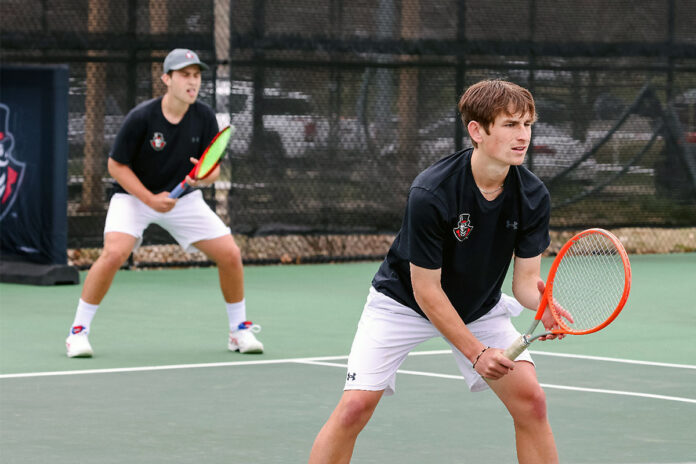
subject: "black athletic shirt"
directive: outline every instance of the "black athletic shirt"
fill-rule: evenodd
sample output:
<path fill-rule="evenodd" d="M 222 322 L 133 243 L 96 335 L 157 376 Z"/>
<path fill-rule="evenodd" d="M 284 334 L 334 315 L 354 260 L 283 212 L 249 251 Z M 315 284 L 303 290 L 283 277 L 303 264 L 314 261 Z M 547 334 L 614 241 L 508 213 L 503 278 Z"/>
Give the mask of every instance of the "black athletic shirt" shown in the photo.
<path fill-rule="evenodd" d="M 199 158 L 207 146 L 218 132 L 218 127 L 214 112 L 208 105 L 197 101 L 191 105 L 182 119 L 178 124 L 173 124 L 166 120 L 161 109 L 162 97 L 140 103 L 128 113 L 119 131 L 109 156 L 116 161 L 129 166 L 145 187 L 155 194 L 165 191 L 171 191 L 183 180 L 193 167 L 189 157 Z M 119 184 L 117 192 L 126 192 Z M 185 194 L 193 190 L 188 187 Z"/>
<path fill-rule="evenodd" d="M 544 184 L 525 167 L 511 166 L 504 183 L 503 192 L 493 201 L 487 201 L 476 187 L 471 170 L 472 148 L 443 158 L 418 175 L 410 189 L 403 223 L 384 261 L 374 277 L 372 284 L 378 291 L 413 309 L 426 318 L 414 297 L 410 276 L 409 262 L 426 269 L 441 269 L 441 286 L 464 322 L 469 323 L 486 314 L 500 299 L 502 285 L 513 255 L 524 258 L 535 257 L 542 253 L 549 244 L 550 195 Z"/>

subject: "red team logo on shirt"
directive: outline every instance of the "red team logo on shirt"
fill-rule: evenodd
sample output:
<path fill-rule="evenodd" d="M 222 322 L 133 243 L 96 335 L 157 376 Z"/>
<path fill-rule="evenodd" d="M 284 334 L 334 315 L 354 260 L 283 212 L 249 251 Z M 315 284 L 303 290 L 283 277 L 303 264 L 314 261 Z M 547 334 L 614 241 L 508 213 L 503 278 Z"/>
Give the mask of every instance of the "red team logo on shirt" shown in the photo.
<path fill-rule="evenodd" d="M 459 219 L 457 225 L 453 230 L 455 236 L 457 240 L 461 242 L 468 238 L 473 228 L 470 219 L 469 220 L 470 215 L 466 213 L 459 215 Z"/>
<path fill-rule="evenodd" d="M 153 149 L 157 151 L 161 151 L 165 147 L 166 143 L 163 134 L 159 132 L 155 132 L 152 139 L 151 138 L 150 143 Z"/>

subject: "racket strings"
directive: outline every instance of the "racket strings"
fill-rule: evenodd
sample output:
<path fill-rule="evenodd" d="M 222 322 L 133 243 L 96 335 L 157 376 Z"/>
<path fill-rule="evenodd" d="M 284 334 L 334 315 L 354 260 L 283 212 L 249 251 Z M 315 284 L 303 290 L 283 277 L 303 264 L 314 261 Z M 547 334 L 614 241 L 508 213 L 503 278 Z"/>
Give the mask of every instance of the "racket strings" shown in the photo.
<path fill-rule="evenodd" d="M 564 321 L 565 329 L 574 332 L 581 332 L 595 328 L 606 322 L 614 313 L 622 298 L 626 277 L 622 258 L 613 241 L 602 234 L 592 233 L 581 237 L 572 244 L 559 264 L 554 280 L 552 292 L 555 303 L 570 313 L 574 322 Z"/>

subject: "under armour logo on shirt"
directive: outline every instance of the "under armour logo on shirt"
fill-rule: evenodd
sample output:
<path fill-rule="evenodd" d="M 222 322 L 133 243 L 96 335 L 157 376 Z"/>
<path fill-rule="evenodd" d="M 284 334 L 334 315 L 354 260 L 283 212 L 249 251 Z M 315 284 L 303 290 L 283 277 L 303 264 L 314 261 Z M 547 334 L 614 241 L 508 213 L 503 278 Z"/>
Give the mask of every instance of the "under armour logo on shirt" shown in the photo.
<path fill-rule="evenodd" d="M 516 221 L 512 221 L 506 220 L 506 228 L 516 230 L 518 229 L 518 222 Z"/>

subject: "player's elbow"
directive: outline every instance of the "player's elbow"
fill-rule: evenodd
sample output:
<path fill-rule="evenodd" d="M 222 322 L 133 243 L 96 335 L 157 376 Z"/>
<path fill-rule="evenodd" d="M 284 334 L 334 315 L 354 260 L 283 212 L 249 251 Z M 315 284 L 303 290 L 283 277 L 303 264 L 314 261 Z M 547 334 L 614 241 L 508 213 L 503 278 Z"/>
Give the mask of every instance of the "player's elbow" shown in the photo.
<path fill-rule="evenodd" d="M 412 285 L 414 298 L 421 308 L 425 302 L 427 292 L 422 284 L 417 281 L 412 280 Z"/>
<path fill-rule="evenodd" d="M 530 308 L 534 308 L 538 305 L 540 294 L 537 282 L 540 280 L 538 275 L 531 275 L 527 278 L 521 278 L 513 279 L 512 288 L 513 296 L 525 307 Z"/>
<path fill-rule="evenodd" d="M 429 308 L 437 305 L 437 293 L 438 288 L 434 288 L 428 285 L 418 284 L 413 285 L 413 290 L 414 298 L 421 309 L 422 308 L 425 312 L 425 308 Z"/>
<path fill-rule="evenodd" d="M 438 292 L 443 291 L 440 283 L 441 273 L 440 269 L 426 269 L 410 264 L 411 284 L 416 302 L 422 307 L 428 306 L 428 301 L 434 298 L 437 298 Z"/>
<path fill-rule="evenodd" d="M 123 168 L 124 166 L 128 166 L 114 160 L 113 158 L 109 157 L 107 163 L 107 170 L 111 177 L 115 178 L 118 176 L 119 170 Z"/>

